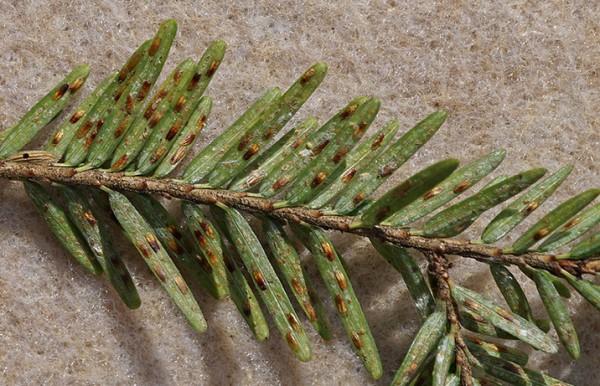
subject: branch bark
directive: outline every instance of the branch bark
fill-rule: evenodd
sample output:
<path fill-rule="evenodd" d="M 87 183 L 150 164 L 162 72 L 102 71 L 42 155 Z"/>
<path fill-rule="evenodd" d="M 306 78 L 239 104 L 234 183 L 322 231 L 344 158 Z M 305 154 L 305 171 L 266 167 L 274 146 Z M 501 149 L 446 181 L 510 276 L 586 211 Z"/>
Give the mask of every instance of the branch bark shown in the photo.
<path fill-rule="evenodd" d="M 448 262 L 446 257 L 434 252 L 426 253 L 429 263 L 429 270 L 430 274 L 434 279 L 435 289 L 437 294 L 437 298 L 443 300 L 446 305 L 447 318 L 455 337 L 456 351 L 456 364 L 461 370 L 461 386 L 473 386 L 473 377 L 471 365 L 469 360 L 468 349 L 461 333 L 462 326 L 460 324 L 458 316 L 458 308 L 451 294 L 450 283 L 450 279 L 448 271 Z"/>
<path fill-rule="evenodd" d="M 267 214 L 281 220 L 295 222 L 304 222 L 321 228 L 379 238 L 404 247 L 417 249 L 426 253 L 437 253 L 445 255 L 456 255 L 474 259 L 484 262 L 495 262 L 507 265 L 529 266 L 544 269 L 559 276 L 562 268 L 575 275 L 594 274 L 600 270 L 600 260 L 556 260 L 554 255 L 534 253 L 516 255 L 503 253 L 501 248 L 493 246 L 472 243 L 468 240 L 435 238 L 428 238 L 412 235 L 408 231 L 398 228 L 381 226 L 365 229 L 350 229 L 353 218 L 349 216 L 336 216 L 324 215 L 318 210 L 296 207 L 273 209 L 273 201 L 250 194 L 223 190 L 197 188 L 193 185 L 175 179 L 156 179 L 149 177 L 130 177 L 120 173 L 110 173 L 100 170 L 93 170 L 78 172 L 73 168 L 52 166 L 45 161 L 39 162 L 26 160 L 20 161 L 0 161 L 0 178 L 15 180 L 29 179 L 44 182 L 51 182 L 72 185 L 81 185 L 95 187 L 105 186 L 112 189 L 154 194 L 210 205 L 220 202 L 247 212 Z"/>

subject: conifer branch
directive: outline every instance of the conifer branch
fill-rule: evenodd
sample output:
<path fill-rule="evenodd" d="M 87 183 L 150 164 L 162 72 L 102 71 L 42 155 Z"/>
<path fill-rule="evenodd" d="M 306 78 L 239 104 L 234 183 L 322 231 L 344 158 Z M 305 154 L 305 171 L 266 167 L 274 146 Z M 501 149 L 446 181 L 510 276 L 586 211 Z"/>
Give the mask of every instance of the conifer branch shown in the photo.
<path fill-rule="evenodd" d="M 301 361 L 311 360 L 311 345 L 291 302 L 295 300 L 323 339 L 330 338 L 321 305 L 301 266 L 298 247 L 289 236 L 299 239 L 311 255 L 354 350 L 374 380 L 385 374 L 377 345 L 342 258 L 324 229 L 367 236 L 379 254 L 401 274 L 423 322 L 393 378 L 392 386 L 431 381 L 432 385 L 525 384 L 565 384 L 546 374 L 527 368 L 527 353 L 486 339 L 518 339 L 538 350 L 554 354 L 560 348 L 548 333 L 549 320 L 536 318 L 521 284 L 506 266 L 515 266 L 532 279 L 561 343 L 575 360 L 580 356 L 579 341 L 567 307 L 560 297 L 570 297 L 569 285 L 596 308 L 600 310 L 600 287 L 581 275 L 600 273 L 600 204 L 591 205 L 600 194 L 600 188 L 587 189 L 554 207 L 508 247 L 494 246 L 545 202 L 568 177 L 574 166 L 566 165 L 542 179 L 548 171 L 538 167 L 509 176 L 497 176 L 476 192 L 453 203 L 455 199 L 490 175 L 504 159 L 507 151 L 498 148 L 462 166 L 457 159 L 438 160 L 377 197 L 372 194 L 436 134 L 446 119 L 447 111 L 434 111 L 398 138 L 399 122 L 393 119 L 368 138 L 362 139 L 380 109 L 381 101 L 371 96 L 357 96 L 322 125 L 312 116 L 286 131 L 285 127 L 322 82 L 328 69 L 326 63 L 315 62 L 285 91 L 275 88 L 268 90 L 215 139 L 196 154 L 178 178 L 167 178 L 182 162 L 206 124 L 213 100 L 204 93 L 224 58 L 226 43 L 214 40 L 196 64 L 189 58 L 177 65 L 149 99 L 167 57 L 178 25 L 169 19 L 160 26 L 155 36 L 140 45 L 121 69 L 108 75 L 56 130 L 42 149 L 18 152 L 62 110 L 87 79 L 88 66 L 80 66 L 60 82 L 14 126 L 0 133 L 0 179 L 23 181 L 27 193 L 52 232 L 74 259 L 94 274 L 104 273 L 128 308 L 139 308 L 141 300 L 126 266 L 115 254 L 106 230 L 110 223 L 104 211 L 110 211 L 150 270 L 196 331 L 203 332 L 207 327 L 203 314 L 186 281 L 198 284 L 217 300 L 230 297 L 258 340 L 265 340 L 270 332 L 259 299 L 273 319 L 280 336 Z M 451 279 L 449 255 L 473 259 L 488 265 L 509 310 Z M 487 211 L 510 200 L 475 241 L 456 238 Z M 153 195 L 182 200 L 185 222 L 180 225 Z M 429 266 L 428 280 L 408 249 L 424 254 Z M 264 230 L 261 234 L 238 210 L 253 214 Z M 420 228 L 408 228 L 422 218 L 427 219 Z M 557 252 L 574 241 L 567 252 Z"/>
<path fill-rule="evenodd" d="M 302 207 L 290 207 L 274 209 L 272 200 L 251 195 L 246 193 L 215 189 L 197 188 L 193 185 L 172 179 L 159 179 L 148 177 L 126 176 L 122 173 L 110 173 L 99 170 L 92 170 L 77 172 L 74 168 L 53 166 L 47 163 L 10 161 L 0 161 L 0 178 L 15 180 L 28 179 L 37 181 L 96 187 L 104 186 L 111 189 L 153 194 L 190 201 L 202 204 L 213 204 L 220 202 L 232 207 L 252 213 L 267 214 L 272 217 L 297 223 L 304 222 L 321 228 L 357 234 L 363 236 L 376 237 L 401 246 L 426 252 L 461 256 L 488 263 L 498 262 L 507 265 L 528 266 L 546 270 L 556 275 L 562 276 L 561 269 L 577 276 L 584 274 L 594 274 L 600 271 L 600 261 L 591 259 L 575 261 L 571 260 L 556 260 L 554 255 L 531 252 L 519 255 L 504 253 L 500 247 L 474 243 L 468 240 L 441 238 L 428 238 L 410 234 L 407 230 L 388 226 L 375 226 L 371 228 L 357 228 L 353 229 L 349 226 L 355 219 L 351 216 L 341 216 L 323 215 L 321 211 Z"/>

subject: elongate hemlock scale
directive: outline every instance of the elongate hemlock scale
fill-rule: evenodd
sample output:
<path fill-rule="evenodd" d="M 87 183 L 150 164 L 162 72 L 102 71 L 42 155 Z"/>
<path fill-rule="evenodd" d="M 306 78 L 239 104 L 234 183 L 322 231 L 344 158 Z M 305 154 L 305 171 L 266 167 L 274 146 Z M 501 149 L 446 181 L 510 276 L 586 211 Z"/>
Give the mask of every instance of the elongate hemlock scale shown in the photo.
<path fill-rule="evenodd" d="M 266 146 L 300 108 L 321 83 L 327 71 L 327 66 L 323 63 L 316 63 L 304 72 L 302 76 L 274 103 L 267 108 L 259 117 L 255 123 L 247 130 L 239 141 L 237 145 L 224 154 L 215 170 L 211 172 L 208 178 L 209 185 L 220 186 L 233 178 L 251 162 L 253 158 L 257 157 L 264 151 Z"/>
<path fill-rule="evenodd" d="M 340 258 L 324 232 L 319 229 L 304 224 L 292 224 L 293 231 L 300 238 L 311 254 L 335 304 L 338 314 L 355 350 L 364 363 L 366 368 L 374 379 L 379 379 L 382 375 L 383 371 L 380 357 L 364 313 L 354 292 L 352 285 Z"/>
<path fill-rule="evenodd" d="M 193 296 L 191 291 L 163 246 L 159 241 L 152 228 L 138 212 L 124 194 L 105 188 L 109 196 L 110 205 L 115 216 L 129 239 L 163 287 L 194 329 L 198 332 L 206 331 L 207 325 L 199 306 Z"/>
<path fill-rule="evenodd" d="M 278 268 L 290 289 L 291 289 L 300 307 L 304 312 L 319 334 L 326 340 L 330 339 L 331 337 L 326 316 L 323 312 L 322 307 L 319 300 L 310 288 L 314 287 L 309 282 L 303 271 L 299 255 L 280 224 L 270 219 L 265 217 L 262 221 L 266 241 L 268 254 L 274 265 Z"/>
<path fill-rule="evenodd" d="M 132 76 L 132 82 L 119 97 L 103 125 L 99 130 L 92 144 L 84 167 L 80 167 L 80 170 L 99 167 L 112 156 L 113 152 L 128 130 L 147 96 L 145 89 L 150 87 L 154 84 L 160 73 L 166 60 L 178 26 L 174 20 L 168 20 L 162 24 L 143 57 L 148 61 Z"/>
<path fill-rule="evenodd" d="M 37 183 L 28 181 L 24 183 L 25 191 L 34 204 L 37 210 L 52 230 L 52 232 L 64 248 L 88 271 L 94 274 L 101 273 L 101 268 L 75 226 L 70 221 L 67 214 L 59 205 L 55 203 L 48 191 L 41 185 Z"/>
<path fill-rule="evenodd" d="M 214 287 L 216 298 L 220 299 L 227 296 L 229 292 L 229 285 L 227 276 L 226 265 L 224 259 L 222 247 L 222 241 L 218 232 L 199 206 L 188 202 L 183 202 L 182 207 L 187 227 L 190 232 L 191 243 L 194 249 L 198 250 L 198 257 L 201 261 L 201 264 L 209 277 Z"/>
<path fill-rule="evenodd" d="M 308 339 L 290 302 L 284 290 L 259 241 L 249 225 L 239 212 L 224 205 L 218 204 L 213 209 L 231 243 L 236 249 L 250 275 L 255 286 L 266 307 L 272 315 L 275 323 L 290 348 L 301 361 L 307 361 L 311 359 L 311 349 Z"/>
<path fill-rule="evenodd" d="M 151 98 L 144 111 L 136 116 L 129 129 L 123 139 L 115 149 L 111 162 L 111 171 L 120 171 L 124 169 L 132 163 L 145 146 L 151 133 L 158 131 L 160 126 L 165 126 L 163 117 L 170 112 L 189 81 L 196 71 L 196 66 L 191 59 L 186 59 L 178 65 L 161 85 L 155 95 Z"/>
<path fill-rule="evenodd" d="M 264 179 L 258 189 L 259 193 L 265 197 L 271 197 L 287 189 L 314 159 L 319 156 L 324 149 L 327 148 L 337 133 L 347 127 L 349 121 L 359 108 L 370 99 L 366 97 L 357 97 L 350 101 L 347 105 L 320 127 L 313 130 L 304 141 L 292 144 L 293 150 L 283 158 L 282 158 L 277 166 Z M 380 104 L 372 99 L 373 104 L 377 103 L 376 108 Z"/>
<path fill-rule="evenodd" d="M 243 272 L 239 257 L 232 246 L 226 241 L 226 236 L 222 234 L 218 228 L 215 228 L 219 235 L 221 242 L 221 248 L 223 252 L 223 259 L 227 268 L 227 278 L 229 286 L 229 293 L 232 300 L 243 317 L 257 340 L 262 341 L 269 337 L 269 328 L 259 302 L 251 285 Z"/>
<path fill-rule="evenodd" d="M 135 80 L 134 75 L 139 72 L 142 67 L 146 65 L 147 59 L 147 52 L 152 42 L 148 40 L 141 45 L 132 55 L 118 73 L 116 83 L 112 83 L 102 94 L 97 102 L 82 121 L 81 125 L 76 132 L 70 143 L 64 156 L 63 164 L 70 166 L 77 166 L 84 162 L 89 152 L 92 145 L 101 129 L 106 123 L 113 108 L 116 101 L 122 96 L 124 92 L 131 84 Z M 149 91 L 150 83 L 148 86 L 140 90 L 144 99 Z"/>
<path fill-rule="evenodd" d="M 74 94 L 82 87 L 86 80 L 89 73 L 89 65 L 82 65 L 75 68 L 44 97 L 26 113 L 16 125 L 3 132 L 0 143 L 0 160 L 20 150 L 35 137 L 37 133 L 55 118 L 64 108 Z"/>
<path fill-rule="evenodd" d="M 65 199 L 67 209 L 69 217 L 86 241 L 91 251 L 107 276 L 109 281 L 124 303 L 130 308 L 134 309 L 139 307 L 141 302 L 132 278 L 124 264 L 118 256 L 111 242 L 111 236 L 105 222 L 100 216 L 98 208 L 85 190 L 61 185 L 60 190 Z"/>

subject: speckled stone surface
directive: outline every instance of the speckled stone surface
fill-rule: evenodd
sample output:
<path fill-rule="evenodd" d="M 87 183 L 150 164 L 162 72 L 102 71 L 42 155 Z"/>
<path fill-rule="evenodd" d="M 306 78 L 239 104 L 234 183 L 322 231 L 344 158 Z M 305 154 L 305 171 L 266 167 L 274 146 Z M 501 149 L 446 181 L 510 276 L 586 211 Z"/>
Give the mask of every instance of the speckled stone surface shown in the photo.
<path fill-rule="evenodd" d="M 511 2 L 354 2 L 346 1 L 276 2 L 178 1 L 154 2 L 66 1 L 1 1 L 0 13 L 0 128 L 9 126 L 74 65 L 83 61 L 92 64 L 92 74 L 86 89 L 122 63 L 137 44 L 150 36 L 160 21 L 170 16 L 179 20 L 180 29 L 167 69 L 186 56 L 198 57 L 210 39 L 221 38 L 229 43 L 228 53 L 208 92 L 216 100 L 203 141 L 211 139 L 266 87 L 287 85 L 312 62 L 320 59 L 330 63 L 329 76 L 299 115 L 315 114 L 323 120 L 355 94 L 373 94 L 384 101 L 375 127 L 396 116 L 405 129 L 439 106 L 449 110 L 450 118 L 436 137 L 393 178 L 397 181 L 417 168 L 449 155 L 466 162 L 496 147 L 506 147 L 509 156 L 496 175 L 543 164 L 553 170 L 565 163 L 575 162 L 578 168 L 544 209 L 600 181 L 598 150 L 600 143 L 600 3 L 579 1 Z M 207 334 L 195 335 L 141 262 L 122 240 L 118 243 L 140 289 L 143 305 L 138 311 L 127 311 L 103 281 L 89 276 L 68 258 L 34 212 L 19 183 L 2 181 L 0 185 L 0 384 L 101 385 L 373 385 L 337 323 L 333 342 L 323 344 L 311 330 L 315 359 L 308 363 L 297 362 L 274 332 L 266 344 L 255 342 L 231 303 L 199 298 L 210 325 Z M 378 384 L 388 384 L 418 326 L 418 318 L 399 275 L 377 256 L 365 240 L 336 234 L 333 238 L 349 264 L 349 271 L 380 348 L 386 374 Z M 596 385 L 600 375 L 598 363 L 600 315 L 574 296 L 568 301 L 581 336 L 582 359 L 573 363 L 563 351 L 555 356 L 535 355 L 534 365 L 577 385 Z M 451 274 L 472 287 L 498 296 L 483 266 L 470 262 L 457 263 Z M 538 298 L 532 297 L 538 316 L 542 312 Z M 481 220 L 472 228 L 481 230 Z M 496 210 L 483 217 L 489 220 Z"/>

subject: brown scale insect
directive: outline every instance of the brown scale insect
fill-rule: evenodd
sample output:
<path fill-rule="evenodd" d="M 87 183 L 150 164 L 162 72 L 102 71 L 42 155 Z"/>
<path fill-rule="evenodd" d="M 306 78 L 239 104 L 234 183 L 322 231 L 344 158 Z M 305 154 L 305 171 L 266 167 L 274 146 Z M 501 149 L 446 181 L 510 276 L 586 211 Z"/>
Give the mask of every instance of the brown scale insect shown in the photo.
<path fill-rule="evenodd" d="M 137 96 L 137 100 L 140 101 L 144 100 L 148 94 L 150 90 L 152 85 L 150 82 L 146 81 L 144 81 L 141 87 L 138 92 Z"/>
<path fill-rule="evenodd" d="M 72 83 L 68 86 L 69 91 L 72 93 L 74 93 L 78 91 L 84 83 L 84 81 L 82 78 L 78 78 Z"/>
<path fill-rule="evenodd" d="M 453 191 L 456 195 L 457 194 L 461 193 L 467 190 L 471 185 L 471 184 L 469 181 L 465 180 L 461 182 L 456 186 L 454 187 Z"/>
<path fill-rule="evenodd" d="M 371 150 L 374 150 L 380 147 L 385 137 L 385 135 L 384 133 L 380 133 L 377 138 L 371 145 Z"/>
<path fill-rule="evenodd" d="M 208 70 L 206 71 L 206 75 L 209 77 L 213 76 L 216 71 L 217 70 L 220 63 L 216 60 L 212 61 L 210 66 Z"/>
<path fill-rule="evenodd" d="M 68 84 L 64 84 L 57 89 L 54 94 L 53 97 L 54 100 L 58 100 L 62 98 L 67 91 L 69 90 L 69 86 Z"/>
<path fill-rule="evenodd" d="M 252 275 L 253 275 L 253 278 L 257 286 L 262 290 L 266 290 L 266 283 L 264 277 L 260 271 L 254 271 Z"/>
<path fill-rule="evenodd" d="M 316 312 L 313 307 L 311 303 L 307 301 L 303 302 L 304 308 L 309 319 L 309 320 L 313 322 L 317 320 L 317 317 Z"/>
<path fill-rule="evenodd" d="M 281 177 L 272 185 L 272 189 L 276 191 L 284 187 L 289 181 L 289 179 L 285 177 Z"/>
<path fill-rule="evenodd" d="M 161 159 L 165 154 L 167 151 L 167 149 L 163 146 L 162 146 L 156 150 L 152 156 L 149 161 L 151 163 L 155 163 Z"/>
<path fill-rule="evenodd" d="M 181 127 L 181 122 L 179 121 L 170 127 L 170 128 L 165 137 L 165 138 L 167 141 L 171 141 L 177 134 L 179 131 Z"/>
<path fill-rule="evenodd" d="M 157 111 L 153 113 L 149 120 L 148 125 L 151 129 L 152 128 L 162 119 L 163 115 L 163 113 Z"/>
<path fill-rule="evenodd" d="M 95 225 L 97 221 L 91 211 L 88 210 L 83 213 L 84 220 L 85 219 L 91 226 Z"/>
<path fill-rule="evenodd" d="M 115 138 L 119 138 L 124 132 L 129 125 L 129 120 L 128 118 L 124 118 L 114 132 L 114 136 Z"/>
<path fill-rule="evenodd" d="M 327 242 L 323 242 L 322 244 L 321 242 L 321 248 L 326 257 L 329 261 L 334 261 L 335 256 L 334 253 L 332 246 L 328 243 Z"/>
<path fill-rule="evenodd" d="M 84 144 L 84 148 L 87 149 L 91 146 L 97 135 L 98 131 L 97 129 L 94 129 L 86 139 L 85 143 Z"/>
<path fill-rule="evenodd" d="M 379 177 L 382 178 L 389 176 L 396 170 L 396 167 L 393 165 L 386 165 L 380 170 L 379 175 Z"/>
<path fill-rule="evenodd" d="M 486 321 L 485 319 L 477 314 L 474 314 L 470 315 L 473 320 L 479 323 L 485 323 Z"/>
<path fill-rule="evenodd" d="M 113 98 L 116 103 L 120 98 L 122 94 L 123 90 L 118 90 L 115 94 Z"/>
<path fill-rule="evenodd" d="M 537 209 L 539 207 L 539 203 L 535 201 L 529 202 L 525 209 L 526 214 L 527 213 L 530 213 Z"/>
<path fill-rule="evenodd" d="M 175 282 L 177 286 L 182 294 L 186 294 L 189 290 L 188 286 L 187 285 L 181 276 L 177 276 L 175 279 Z"/>
<path fill-rule="evenodd" d="M 265 133 L 263 136 L 263 137 L 265 140 L 269 140 L 274 134 L 274 128 L 270 127 Z"/>
<path fill-rule="evenodd" d="M 207 243 L 205 238 L 203 234 L 199 230 L 195 230 L 194 232 L 194 236 L 195 236 L 200 246 L 205 247 Z"/>
<path fill-rule="evenodd" d="M 199 225 L 207 236 L 212 239 L 215 235 L 215 233 L 213 229 L 209 224 L 205 222 L 201 222 Z"/>
<path fill-rule="evenodd" d="M 352 180 L 352 179 L 355 175 L 357 171 L 356 169 L 351 169 L 342 176 L 342 181 L 343 183 L 347 183 Z"/>
<path fill-rule="evenodd" d="M 304 292 L 304 288 L 301 284 L 299 280 L 296 278 L 292 278 L 291 283 L 291 285 L 294 290 L 297 294 L 302 295 Z"/>
<path fill-rule="evenodd" d="M 54 135 L 52 139 L 52 143 L 53 145 L 57 145 L 60 142 L 64 135 L 64 131 L 62 130 L 58 130 Z"/>
<path fill-rule="evenodd" d="M 245 301 L 242 306 L 242 310 L 243 314 L 247 317 L 250 317 L 252 312 L 251 313 L 251 308 L 249 302 L 247 301 Z"/>
<path fill-rule="evenodd" d="M 79 120 L 85 113 L 86 112 L 82 110 L 78 110 L 70 117 L 69 122 L 72 124 L 74 124 L 79 121 Z"/>
<path fill-rule="evenodd" d="M 579 223 L 580 223 L 581 219 L 582 218 L 577 217 L 571 220 L 562 227 L 565 229 L 569 229 L 573 227 Z"/>
<path fill-rule="evenodd" d="M 178 255 L 180 255 L 184 253 L 184 251 L 181 245 L 174 239 L 170 239 L 167 244 L 168 244 L 168 246 L 172 251 Z"/>
<path fill-rule="evenodd" d="M 417 371 L 418 367 L 418 365 L 416 363 L 412 363 L 409 367 L 408 372 L 409 374 L 413 374 Z"/>
<path fill-rule="evenodd" d="M 345 316 L 347 313 L 348 312 L 346 303 L 345 302 L 341 295 L 340 296 L 339 294 L 335 296 L 335 301 L 338 312 L 343 316 Z"/>
<path fill-rule="evenodd" d="M 300 80 L 300 83 L 303 84 L 307 83 L 311 78 L 315 75 L 316 71 L 314 68 L 310 68 L 303 74 Z"/>
<path fill-rule="evenodd" d="M 358 350 L 362 349 L 363 346 L 362 341 L 359 334 L 355 332 L 352 332 L 351 337 L 351 339 L 354 345 Z"/>
<path fill-rule="evenodd" d="M 145 235 L 145 238 L 148 243 L 152 249 L 153 251 L 158 252 L 160 249 L 160 245 L 158 241 L 154 235 L 150 233 L 149 233 Z"/>
<path fill-rule="evenodd" d="M 401 186 L 398 187 L 396 193 L 395 191 L 395 196 L 399 198 L 401 198 L 405 196 L 410 190 L 411 186 L 413 185 L 410 180 L 408 180 L 401 184 Z"/>
<path fill-rule="evenodd" d="M 364 122 L 361 122 L 354 131 L 353 133 L 353 137 L 355 138 L 360 136 L 364 133 L 368 126 L 368 123 Z"/>
<path fill-rule="evenodd" d="M 193 91 L 191 90 L 195 89 L 201 78 L 201 74 L 197 73 L 196 72 L 190 81 L 189 81 L 187 89 L 189 91 Z"/>
<path fill-rule="evenodd" d="M 211 250 L 206 251 L 206 252 L 208 259 L 212 265 L 216 265 L 218 261 L 218 259 L 217 255 Z"/>
<path fill-rule="evenodd" d="M 346 119 L 349 117 L 357 110 L 358 106 L 357 104 L 353 104 L 349 106 L 348 106 L 340 115 L 342 119 Z"/>
<path fill-rule="evenodd" d="M 177 151 L 175 153 L 170 159 L 170 163 L 174 165 L 181 161 L 185 155 L 186 154 L 185 147 L 179 147 Z"/>
<path fill-rule="evenodd" d="M 439 187 L 435 187 L 424 194 L 423 199 L 426 200 L 430 199 L 436 196 L 442 192 L 442 189 Z"/>
<path fill-rule="evenodd" d="M 198 130 L 202 130 L 206 124 L 207 117 L 205 116 L 207 115 L 202 115 L 198 120 L 197 125 L 198 126 L 196 126 Z"/>
<path fill-rule="evenodd" d="M 330 140 L 326 140 L 311 150 L 313 155 L 315 156 L 321 153 L 324 148 L 330 143 Z"/>
<path fill-rule="evenodd" d="M 299 332 L 300 330 L 300 326 L 298 322 L 293 314 L 288 314 L 287 317 L 287 319 L 289 323 L 294 331 Z"/>
<path fill-rule="evenodd" d="M 181 95 L 178 99 L 174 107 L 174 111 L 179 113 L 180 112 L 182 111 L 185 106 L 187 101 L 185 97 L 186 96 Z"/>
<path fill-rule="evenodd" d="M 182 72 L 180 71 L 176 71 L 173 76 L 173 79 L 176 86 L 180 81 L 182 76 Z"/>
<path fill-rule="evenodd" d="M 534 237 L 533 235 L 534 240 L 538 241 L 547 236 L 550 232 L 551 231 L 547 228 L 543 228 L 541 229 L 535 233 Z"/>
<path fill-rule="evenodd" d="M 165 88 L 161 88 L 158 92 L 153 101 L 153 104 L 157 104 L 168 95 L 168 90 Z"/>
<path fill-rule="evenodd" d="M 511 362 L 503 362 L 501 365 L 501 367 L 511 372 L 516 373 L 522 372 L 522 368 L 519 366 Z"/>
<path fill-rule="evenodd" d="M 165 274 L 161 267 L 157 264 L 156 263 L 153 267 L 153 270 L 158 279 L 162 282 L 163 282 L 167 279 L 166 278 Z"/>
<path fill-rule="evenodd" d="M 80 127 L 76 134 L 76 138 L 82 138 L 86 135 L 93 125 L 93 122 L 92 122 L 88 120 Z"/>
<path fill-rule="evenodd" d="M 251 187 L 252 186 L 256 185 L 257 183 L 261 181 L 261 179 L 257 176 L 251 176 L 247 182 L 247 186 Z"/>
<path fill-rule="evenodd" d="M 132 55 L 130 59 L 120 71 L 119 74 L 119 81 L 124 81 L 132 70 L 138 65 L 143 55 L 139 52 L 137 52 Z"/>
<path fill-rule="evenodd" d="M 315 188 L 318 186 L 326 179 L 327 175 L 327 174 L 321 171 L 322 172 L 317 173 L 315 177 L 313 179 L 311 183 L 311 187 L 314 188 Z"/>
<path fill-rule="evenodd" d="M 250 139 L 250 138 L 249 134 L 245 134 L 240 140 L 240 141 L 237 148 L 238 148 L 238 151 L 241 151 L 245 149 L 249 143 Z"/>
<path fill-rule="evenodd" d="M 252 144 L 243 156 L 244 161 L 245 160 L 249 160 L 250 159 L 259 152 L 260 148 L 260 145 L 255 143 L 256 144 Z"/>
<path fill-rule="evenodd" d="M 356 194 L 353 199 L 353 202 L 355 205 L 360 203 L 361 202 L 365 199 L 365 194 L 363 192 L 359 192 L 361 193 Z"/>
<path fill-rule="evenodd" d="M 476 312 L 479 310 L 479 305 L 473 301 L 469 299 L 465 299 L 464 304 L 467 308 L 472 310 Z"/>
<path fill-rule="evenodd" d="M 332 161 L 335 163 L 333 164 L 338 164 L 345 156 L 348 153 L 349 149 L 345 147 L 344 147 L 341 149 L 333 156 Z"/>
<path fill-rule="evenodd" d="M 469 340 L 478 345 L 482 345 L 480 344 L 484 343 L 482 340 L 476 337 L 473 337 L 469 336 Z"/>
<path fill-rule="evenodd" d="M 192 144 L 196 137 L 196 134 L 192 133 L 190 133 L 185 139 L 181 142 L 181 146 L 188 146 Z"/>
<path fill-rule="evenodd" d="M 128 156 L 125 154 L 118 159 L 114 164 L 113 162 L 112 168 L 114 169 L 118 169 L 122 167 L 127 161 L 128 160 Z"/>
<path fill-rule="evenodd" d="M 338 284 L 338 287 L 342 290 L 346 290 L 347 288 L 347 282 L 343 273 L 339 271 L 335 271 L 334 274 L 336 280 Z"/>
<path fill-rule="evenodd" d="M 168 228 L 169 233 L 171 233 L 175 239 L 180 240 L 182 237 L 182 235 L 176 225 L 168 225 L 167 230 Z"/>
<path fill-rule="evenodd" d="M 160 47 L 161 41 L 160 36 L 159 38 L 158 36 L 154 38 L 148 50 L 148 55 L 150 56 L 154 56 Z"/>
<path fill-rule="evenodd" d="M 126 113 L 130 115 L 133 113 L 134 105 L 134 98 L 130 95 L 132 94 L 128 94 L 126 98 L 125 109 Z"/>
<path fill-rule="evenodd" d="M 155 106 L 152 104 L 150 104 L 146 109 L 144 113 L 144 117 L 146 120 L 150 119 L 150 117 L 154 114 L 155 110 Z"/>
<path fill-rule="evenodd" d="M 124 81 L 127 77 L 127 76 L 130 71 L 131 70 L 127 68 L 127 64 L 126 66 L 122 68 L 119 72 L 118 78 L 119 82 L 120 82 Z"/>
<path fill-rule="evenodd" d="M 299 345 L 296 339 L 291 332 L 288 332 L 286 335 L 286 339 L 288 344 L 292 349 L 292 350 L 296 351 L 299 349 Z"/>
<path fill-rule="evenodd" d="M 294 143 L 290 146 L 294 149 L 298 148 L 298 147 L 304 143 L 303 139 L 301 138 L 297 138 L 299 139 L 296 139 Z"/>

